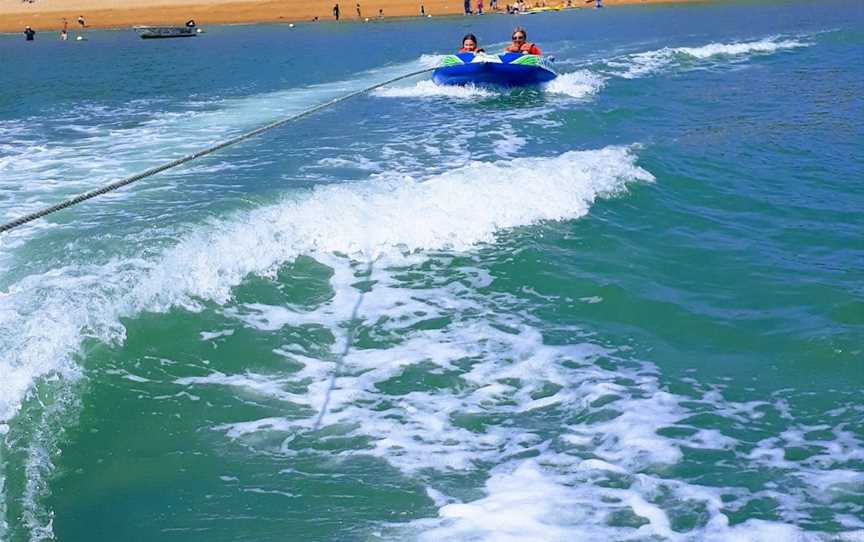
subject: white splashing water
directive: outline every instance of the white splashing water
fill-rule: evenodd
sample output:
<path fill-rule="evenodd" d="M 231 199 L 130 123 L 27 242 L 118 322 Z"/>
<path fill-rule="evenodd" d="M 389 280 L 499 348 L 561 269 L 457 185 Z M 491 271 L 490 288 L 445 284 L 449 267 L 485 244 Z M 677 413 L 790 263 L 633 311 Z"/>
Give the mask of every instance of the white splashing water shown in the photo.
<path fill-rule="evenodd" d="M 375 91 L 375 95 L 382 97 L 395 98 L 417 98 L 444 97 L 462 100 L 493 97 L 500 94 L 491 88 L 473 85 L 438 85 L 430 80 L 424 80 L 418 82 L 411 86 L 398 86 L 381 88 Z"/>
<path fill-rule="evenodd" d="M 552 158 L 522 158 L 506 161 L 472 164 L 426 179 L 381 174 L 371 183 L 321 187 L 304 196 L 275 206 L 265 207 L 191 235 L 155 259 L 114 260 L 102 265 L 74 265 L 23 278 L 0 296 L 0 371 L 5 377 L 0 384 L 0 425 L 14 415 L 25 392 L 36 378 L 54 372 L 73 378 L 78 371 L 72 357 L 86 336 L 113 343 L 123 340 L 125 332 L 119 318 L 143 311 L 163 311 L 174 305 L 197 309 L 199 298 L 225 302 L 231 297 L 231 289 L 250 273 L 266 273 L 299 255 L 338 252 L 367 258 L 410 251 L 438 249 L 464 250 L 483 242 L 492 241 L 497 231 L 540 221 L 578 218 L 586 213 L 596 198 L 621 192 L 628 181 L 651 181 L 653 176 L 635 165 L 635 155 L 627 148 L 611 147 L 596 151 L 570 152 Z M 487 202 L 488 207 L 478 208 L 477 201 Z"/>
<path fill-rule="evenodd" d="M 558 74 L 559 76 L 545 85 L 544 90 L 549 93 L 560 94 L 580 99 L 587 99 L 598 93 L 603 88 L 606 78 L 600 75 L 587 70 L 579 70 L 574 72 Z"/>
<path fill-rule="evenodd" d="M 628 148 L 608 148 L 596 151 L 571 152 L 552 158 L 527 158 L 487 163 L 475 163 L 422 180 L 385 173 L 366 183 L 321 187 L 286 202 L 246 213 L 190 235 L 154 259 L 115 259 L 103 264 L 73 265 L 25 277 L 0 295 L 0 416 L 0 434 L 8 431 L 7 421 L 16 414 L 27 392 L 38 378 L 56 374 L 73 383 L 80 373 L 73 358 L 86 338 L 117 344 L 126 338 L 121 319 L 145 311 L 164 311 L 175 305 L 198 311 L 201 298 L 223 303 L 230 301 L 232 288 L 249 274 L 266 275 L 301 254 L 313 254 L 324 260 L 332 253 L 350 254 L 357 258 L 400 258 L 415 251 L 446 249 L 464 250 L 492 239 L 501 229 L 532 224 L 542 220 L 577 218 L 586 213 L 596 198 L 620 193 L 630 181 L 652 181 L 652 175 L 635 165 L 636 156 Z M 50 441 L 32 444 L 26 468 L 34 475 L 25 497 L 25 524 L 31 533 L 51 533 L 51 514 L 39 506 L 45 479 L 51 474 Z M 211 375 L 212 382 L 237 388 L 253 388 L 257 394 L 279 389 L 277 385 L 255 375 L 244 377 Z M 320 399 L 322 389 L 308 396 L 276 396 L 299 404 Z M 488 207 L 478 208 L 477 201 L 487 202 Z"/>
<path fill-rule="evenodd" d="M 614 69 L 611 74 L 616 76 L 630 79 L 643 77 L 681 64 L 689 59 L 703 60 L 715 57 L 727 56 L 732 57 L 744 57 L 756 54 L 769 54 L 781 50 L 807 47 L 808 43 L 793 39 L 765 38 L 765 39 L 729 44 L 713 43 L 698 47 L 678 47 L 674 48 L 666 47 L 662 49 L 627 55 L 619 58 L 606 61 L 606 65 Z"/>
<path fill-rule="evenodd" d="M 698 47 L 667 47 L 657 50 L 627 55 L 605 61 L 606 65 L 614 70 L 608 74 L 629 79 L 642 77 L 676 66 L 689 59 L 703 60 L 715 57 L 743 57 L 756 54 L 769 54 L 780 50 L 807 47 L 809 43 L 794 39 L 772 38 L 736 43 L 713 43 Z M 472 99 L 493 97 L 497 92 L 487 87 L 438 85 L 426 80 L 413 85 L 378 89 L 375 94 L 382 97 L 413 98 L 445 97 L 457 99 Z M 557 78 L 542 86 L 546 92 L 582 99 L 590 98 L 601 90 L 609 76 L 589 70 L 579 70 L 560 74 Z M 424 55 L 421 59 L 421 64 L 432 67 L 440 63 L 441 55 Z"/>
<path fill-rule="evenodd" d="M 300 112 L 323 102 L 422 67 L 420 60 L 361 73 L 349 80 L 219 101 L 217 110 L 184 112 L 152 111 L 160 104 L 141 100 L 113 109 L 83 105 L 50 121 L 64 129 L 82 133 L 86 137 L 58 143 L 45 134 L 51 132 L 43 119 L 35 118 L 25 122 L 0 122 L 0 195 L 0 221 L 5 222 L 55 203 L 64 197 L 91 189 L 201 149 L 244 131 Z M 18 229 L 0 239 L 0 256 L 17 245 L 16 241 L 34 229 L 51 227 L 41 222 Z M 131 115 L 142 120 L 132 127 L 118 127 L 109 122 L 113 118 L 127 118 Z M 112 198 L 129 198 L 133 192 L 111 193 Z M 95 115 L 108 119 L 104 123 L 89 125 Z M 232 164 L 222 164 L 216 170 L 231 168 Z M 21 178 L 29 179 L 27 183 L 20 183 Z"/>
<path fill-rule="evenodd" d="M 350 350 L 344 359 L 324 419 L 327 438 L 343 438 L 368 443 L 333 452 L 342 457 L 373 456 L 428 484 L 427 491 L 438 507 L 438 516 L 385 527 L 374 539 L 393 540 L 521 541 L 620 540 L 626 539 L 779 541 L 826 540 L 822 534 L 803 531 L 795 521 L 811 502 L 827 499 L 860 480 L 839 465 L 860 460 L 861 442 L 846 432 L 824 443 L 826 450 L 802 471 L 799 464 L 782 466 L 782 446 L 797 444 L 806 428 L 787 431 L 778 441 L 768 439 L 742 459 L 751 468 L 788 469 L 790 481 L 803 475 L 812 481 L 801 493 L 783 496 L 783 487 L 752 493 L 743 488 L 707 486 L 663 474 L 665 469 L 682 461 L 683 449 L 728 452 L 743 444 L 717 430 L 696 428 L 677 437 L 664 435 L 662 429 L 688 426 L 693 399 L 664 391 L 654 365 L 621 358 L 613 351 L 579 340 L 579 330 L 572 330 L 572 344 L 550 346 L 530 315 L 508 296 L 480 293 L 493 282 L 486 269 L 462 267 L 464 279 L 418 290 L 403 283 L 387 265 L 419 264 L 426 256 L 383 258 L 368 279 L 376 285 L 365 295 L 359 317 L 369 326 L 398 339 L 386 348 Z M 191 392 L 203 386 L 224 388 L 255 403 L 261 396 L 283 401 L 292 416 L 251 419 L 211 427 L 254 453 L 295 455 L 308 452 L 294 437 L 313 428 L 315 416 L 296 417 L 298 405 L 314 412 L 324 404 L 335 361 L 295 350 L 279 352 L 304 367 L 295 373 L 227 375 L 218 372 L 174 381 Z M 238 306 L 228 313 L 246 326 L 269 333 L 314 322 L 342 336 L 333 349 L 341 351 L 346 337 L 342 324 L 349 318 L 358 293 L 352 285 L 358 278 L 346 259 L 321 255 L 321 260 L 333 269 L 333 298 L 322 306 L 307 310 L 260 304 Z M 726 511 L 767 495 L 781 500 L 781 521 L 751 520 L 732 526 Z M 442 474 L 483 472 L 490 465 L 483 495 L 462 501 L 439 486 Z M 738 403 L 725 400 L 714 390 L 707 390 L 700 399 L 717 413 L 749 425 L 769 403 Z M 410 366 L 434 375 L 453 374 L 453 381 L 392 395 L 382 392 L 382 385 L 400 377 Z M 702 518 L 696 527 L 683 533 L 674 526 L 676 510 L 695 511 Z M 421 330 L 416 323 L 447 317 L 452 323 L 440 329 Z M 284 391 L 289 387 L 306 389 L 301 394 Z"/>

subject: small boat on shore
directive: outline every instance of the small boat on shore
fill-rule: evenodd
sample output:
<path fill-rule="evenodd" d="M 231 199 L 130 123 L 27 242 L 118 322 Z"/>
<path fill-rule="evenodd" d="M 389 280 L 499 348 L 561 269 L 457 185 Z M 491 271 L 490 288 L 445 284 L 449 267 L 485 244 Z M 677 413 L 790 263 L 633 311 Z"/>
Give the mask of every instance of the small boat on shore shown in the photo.
<path fill-rule="evenodd" d="M 557 77 L 548 60 L 541 56 L 516 53 L 506 53 L 498 55 L 463 53 L 448 55 L 443 58 L 440 67 L 434 70 L 432 78 L 435 83 L 441 85 L 487 84 L 503 86 L 521 86 L 534 85 L 550 81 Z"/>
<path fill-rule="evenodd" d="M 199 33 L 199 29 L 193 26 L 179 26 L 175 27 L 159 26 L 136 26 L 132 28 L 139 34 L 142 39 L 158 39 L 169 38 L 194 37 Z"/>

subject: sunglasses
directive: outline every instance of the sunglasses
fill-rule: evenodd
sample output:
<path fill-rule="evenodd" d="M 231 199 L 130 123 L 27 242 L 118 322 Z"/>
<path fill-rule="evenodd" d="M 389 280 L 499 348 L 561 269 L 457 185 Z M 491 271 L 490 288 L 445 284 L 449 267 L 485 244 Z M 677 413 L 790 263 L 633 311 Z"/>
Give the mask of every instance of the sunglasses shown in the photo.
<path fill-rule="evenodd" d="M 512 38 L 512 40 L 524 40 L 526 36 L 522 35 L 513 35 Z"/>

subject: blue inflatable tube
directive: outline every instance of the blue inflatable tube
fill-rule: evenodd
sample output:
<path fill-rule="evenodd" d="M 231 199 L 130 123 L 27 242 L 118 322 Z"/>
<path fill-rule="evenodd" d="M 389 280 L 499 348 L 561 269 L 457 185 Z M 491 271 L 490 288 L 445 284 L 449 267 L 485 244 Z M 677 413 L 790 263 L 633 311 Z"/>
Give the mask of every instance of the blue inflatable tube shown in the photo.
<path fill-rule="evenodd" d="M 534 85 L 550 81 L 557 76 L 545 59 L 539 56 L 515 53 L 506 53 L 499 55 L 461 53 L 456 55 L 445 55 L 440 67 L 434 70 L 432 78 L 435 83 L 441 85 L 489 84 L 509 87 Z"/>

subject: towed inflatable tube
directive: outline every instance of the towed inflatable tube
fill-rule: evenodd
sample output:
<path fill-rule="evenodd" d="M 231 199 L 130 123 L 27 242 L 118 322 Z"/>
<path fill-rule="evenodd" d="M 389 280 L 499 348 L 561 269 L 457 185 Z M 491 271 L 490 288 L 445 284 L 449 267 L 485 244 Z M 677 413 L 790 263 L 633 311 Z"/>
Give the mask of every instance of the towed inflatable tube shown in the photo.
<path fill-rule="evenodd" d="M 551 69 L 550 62 L 540 56 L 515 53 L 506 53 L 499 55 L 461 53 L 445 56 L 440 67 L 433 71 L 432 79 L 438 85 L 463 85 L 470 84 L 495 85 L 509 87 L 535 85 L 550 81 L 558 75 Z"/>

